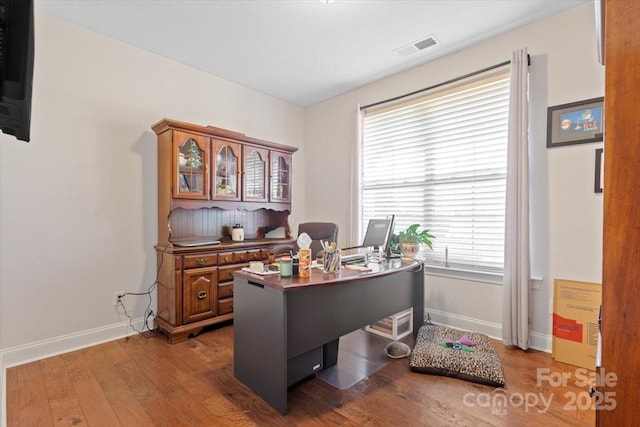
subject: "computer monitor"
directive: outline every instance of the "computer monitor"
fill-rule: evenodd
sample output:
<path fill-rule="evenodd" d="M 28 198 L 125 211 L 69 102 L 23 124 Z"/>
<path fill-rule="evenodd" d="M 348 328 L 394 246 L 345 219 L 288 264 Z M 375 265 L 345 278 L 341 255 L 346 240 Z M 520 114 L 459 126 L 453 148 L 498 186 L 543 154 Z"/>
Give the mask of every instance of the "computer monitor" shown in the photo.
<path fill-rule="evenodd" d="M 384 219 L 370 219 L 368 225 L 363 242 L 362 247 L 376 247 L 381 249 L 386 254 L 388 251 L 394 227 L 394 214 Z"/>
<path fill-rule="evenodd" d="M 384 256 L 388 258 L 398 258 L 400 254 L 394 252 L 392 248 L 393 238 L 395 226 L 395 215 L 391 215 L 390 218 L 391 222 L 389 228 L 387 239 L 385 245 L 383 249 Z"/>
<path fill-rule="evenodd" d="M 384 257 L 392 257 L 391 248 L 390 246 L 394 229 L 394 214 L 384 219 L 370 219 L 368 225 L 363 241 L 362 245 L 343 248 L 341 250 L 347 250 L 360 248 L 375 247 L 379 248 Z M 366 259 L 365 255 L 360 253 L 348 254 L 342 256 L 342 264 L 348 264 L 361 261 Z"/>

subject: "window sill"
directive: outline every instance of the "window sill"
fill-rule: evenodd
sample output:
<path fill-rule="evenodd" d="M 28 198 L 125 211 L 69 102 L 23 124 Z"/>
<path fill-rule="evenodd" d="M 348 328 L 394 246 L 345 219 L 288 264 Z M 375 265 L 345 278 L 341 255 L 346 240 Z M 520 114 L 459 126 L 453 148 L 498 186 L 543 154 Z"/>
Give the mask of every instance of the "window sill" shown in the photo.
<path fill-rule="evenodd" d="M 485 283 L 496 285 L 503 285 L 503 275 L 499 273 L 494 273 L 482 272 L 460 269 L 435 266 L 425 264 L 424 267 L 425 272 L 429 275 L 450 278 L 469 281 Z"/>
<path fill-rule="evenodd" d="M 495 273 L 481 272 L 456 268 L 450 268 L 424 264 L 424 269 L 427 275 L 456 279 L 498 285 L 503 285 L 503 274 Z M 531 290 L 537 290 L 541 289 L 544 279 L 540 277 L 531 277 Z"/>

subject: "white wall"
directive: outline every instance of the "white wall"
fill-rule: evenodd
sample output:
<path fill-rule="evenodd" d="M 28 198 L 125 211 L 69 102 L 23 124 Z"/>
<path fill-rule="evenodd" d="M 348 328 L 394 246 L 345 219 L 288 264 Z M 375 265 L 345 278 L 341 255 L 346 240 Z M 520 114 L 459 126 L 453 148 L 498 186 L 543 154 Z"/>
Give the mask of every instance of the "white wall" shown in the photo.
<path fill-rule="evenodd" d="M 294 156 L 294 204 L 292 209 L 296 217 L 304 219 L 305 195 L 303 109 L 293 105 L 47 16 L 36 14 L 36 45 L 31 140 L 28 144 L 5 135 L 0 136 L 0 283 L 0 353 L 8 365 L 127 334 L 126 318 L 116 312 L 111 302 L 115 291 L 144 292 L 154 282 L 156 265 L 154 246 L 157 240 L 157 169 L 156 136 L 149 127 L 164 117 L 230 129 L 255 137 L 302 148 Z M 135 320 L 143 315 L 147 298 L 127 298 Z"/>
<path fill-rule="evenodd" d="M 339 224 L 341 244 L 345 245 L 350 234 L 349 217 L 352 206 L 350 194 L 351 154 L 356 138 L 356 113 L 358 104 L 365 105 L 426 87 L 508 60 L 513 50 L 526 46 L 532 58 L 531 72 L 531 194 L 533 276 L 543 280 L 534 281 L 532 331 L 533 347 L 550 349 L 551 319 L 549 311 L 554 277 L 601 283 L 602 234 L 602 196 L 593 192 L 595 152 L 602 144 L 586 144 L 546 149 L 546 110 L 548 106 L 601 96 L 604 92 L 604 68 L 597 62 L 594 9 L 591 3 L 495 38 L 428 64 L 420 66 L 313 106 L 306 110 L 306 139 L 308 158 L 316 160 L 307 164 L 307 193 L 315 196 L 307 199 L 306 211 L 316 218 L 332 218 Z M 427 276 L 426 305 L 434 320 L 464 328 L 471 328 L 500 338 L 502 305 L 501 286 L 487 283 L 469 282 L 434 276 Z"/>
<path fill-rule="evenodd" d="M 546 150 L 546 106 L 599 96 L 604 92 L 603 68 L 596 61 L 593 5 L 586 5 L 551 18 L 303 110 L 298 107 L 44 15 L 36 15 L 36 55 L 31 143 L 25 144 L 0 134 L 0 354 L 7 365 L 126 334 L 125 318 L 112 308 L 112 294 L 119 290 L 138 292 L 146 290 L 155 278 L 156 206 L 156 140 L 150 126 L 164 117 L 231 129 L 248 135 L 300 147 L 294 158 L 294 207 L 290 218 L 294 230 L 299 221 L 333 219 L 340 225 L 341 245 L 349 235 L 351 152 L 356 136 L 355 118 L 358 104 L 367 104 L 441 82 L 508 59 L 512 50 L 526 46 L 531 54 L 533 271 L 540 278 L 533 293 L 533 331 L 543 344 L 550 334 L 549 304 L 554 277 L 601 282 L 602 197 L 593 193 L 594 151 L 603 144 L 585 144 Z M 431 276 L 427 278 L 427 306 L 435 319 L 499 336 L 501 317 L 501 286 Z M 146 304 L 143 297 L 131 302 L 134 318 L 140 318 Z"/>

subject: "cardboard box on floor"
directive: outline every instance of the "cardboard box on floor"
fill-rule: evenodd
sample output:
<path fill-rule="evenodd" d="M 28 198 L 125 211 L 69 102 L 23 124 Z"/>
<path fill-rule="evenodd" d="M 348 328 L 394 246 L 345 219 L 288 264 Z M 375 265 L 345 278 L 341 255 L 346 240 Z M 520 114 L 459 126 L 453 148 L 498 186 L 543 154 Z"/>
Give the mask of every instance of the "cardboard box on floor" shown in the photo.
<path fill-rule="evenodd" d="M 559 279 L 555 279 L 554 286 L 553 332 L 552 347 L 552 356 L 555 360 L 595 371 L 596 363 L 596 356 L 598 337 L 598 315 L 602 297 L 600 284 Z"/>

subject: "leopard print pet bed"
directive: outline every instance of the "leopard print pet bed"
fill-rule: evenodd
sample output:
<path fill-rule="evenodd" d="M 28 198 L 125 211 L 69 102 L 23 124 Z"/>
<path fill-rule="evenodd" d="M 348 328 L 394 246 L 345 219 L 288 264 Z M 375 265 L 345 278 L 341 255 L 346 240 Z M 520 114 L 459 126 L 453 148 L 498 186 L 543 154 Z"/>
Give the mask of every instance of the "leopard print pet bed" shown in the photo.
<path fill-rule="evenodd" d="M 505 385 L 504 373 L 498 356 L 489 337 L 483 334 L 458 330 L 439 325 L 425 324 L 419 330 L 415 346 L 411 355 L 410 368 L 414 371 L 427 374 L 447 376 L 496 387 L 501 387 Z M 461 346 L 460 342 L 470 344 Z"/>

